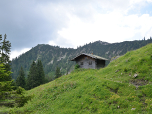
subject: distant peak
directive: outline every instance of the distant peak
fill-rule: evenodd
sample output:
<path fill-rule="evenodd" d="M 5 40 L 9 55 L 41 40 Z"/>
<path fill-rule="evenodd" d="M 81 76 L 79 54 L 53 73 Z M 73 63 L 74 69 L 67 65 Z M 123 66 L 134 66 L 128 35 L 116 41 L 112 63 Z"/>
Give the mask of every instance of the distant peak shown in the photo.
<path fill-rule="evenodd" d="M 100 44 L 105 45 L 109 45 L 111 43 L 100 41 L 99 40 Z"/>

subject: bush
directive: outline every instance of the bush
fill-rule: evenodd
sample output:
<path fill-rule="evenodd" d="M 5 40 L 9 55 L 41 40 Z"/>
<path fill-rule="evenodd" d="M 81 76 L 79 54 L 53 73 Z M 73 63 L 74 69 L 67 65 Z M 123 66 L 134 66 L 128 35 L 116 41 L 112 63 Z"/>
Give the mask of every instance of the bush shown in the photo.
<path fill-rule="evenodd" d="M 124 72 L 127 72 L 129 70 L 126 68 L 124 68 Z"/>
<path fill-rule="evenodd" d="M 15 99 L 15 103 L 17 103 L 17 107 L 21 107 L 24 106 L 25 103 L 28 103 L 26 102 L 32 98 L 33 97 L 29 96 L 20 95 L 20 97 L 18 97 Z"/>
<path fill-rule="evenodd" d="M 77 63 L 75 66 L 75 69 L 81 68 L 80 67 Z"/>
<path fill-rule="evenodd" d="M 16 91 L 17 94 L 23 94 L 25 90 L 25 89 L 19 86 Z"/>
<path fill-rule="evenodd" d="M 26 102 L 32 98 L 32 96 L 24 96 L 24 93 L 25 89 L 19 86 L 17 90 L 16 91 L 16 92 L 18 96 L 18 97 L 15 98 L 15 103 L 17 103 L 17 107 L 21 107 L 24 106 L 25 103 L 28 103 Z"/>

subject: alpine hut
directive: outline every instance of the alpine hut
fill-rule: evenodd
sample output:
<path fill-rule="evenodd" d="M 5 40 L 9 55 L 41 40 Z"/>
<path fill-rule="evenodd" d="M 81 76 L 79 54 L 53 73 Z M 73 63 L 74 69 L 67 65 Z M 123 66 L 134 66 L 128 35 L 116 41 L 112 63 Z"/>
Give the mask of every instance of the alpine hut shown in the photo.
<path fill-rule="evenodd" d="M 76 61 L 76 62 L 80 67 L 81 68 L 90 69 L 88 68 L 93 69 L 97 69 L 105 67 L 105 63 L 108 59 L 95 55 L 91 54 L 81 53 L 83 54 L 80 54 L 74 58 L 70 60 L 72 61 Z"/>

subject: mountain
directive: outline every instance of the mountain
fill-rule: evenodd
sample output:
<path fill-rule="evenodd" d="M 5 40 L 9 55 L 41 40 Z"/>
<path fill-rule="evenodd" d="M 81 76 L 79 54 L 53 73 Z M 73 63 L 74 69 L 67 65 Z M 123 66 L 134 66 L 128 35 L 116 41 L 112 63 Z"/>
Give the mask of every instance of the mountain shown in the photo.
<path fill-rule="evenodd" d="M 106 114 L 118 114 L 122 113 L 129 114 L 151 114 L 152 112 L 152 70 L 152 44 L 149 44 L 137 50 L 128 52 L 124 55 L 113 61 L 106 67 L 101 69 L 79 69 L 72 72 L 69 75 L 65 75 L 48 83 L 35 88 L 30 90 L 26 92 L 26 95 L 33 95 L 33 97 L 24 107 L 20 108 L 14 108 L 6 109 L 6 112 L 10 110 L 11 113 L 15 113 L 48 114 L 72 114 L 76 113 L 85 114 L 97 113 Z M 3 106 L 2 109 L 5 109 Z"/>
<path fill-rule="evenodd" d="M 111 58 L 116 56 L 125 54 L 128 51 L 137 49 L 149 43 L 152 43 L 152 39 L 147 39 L 149 40 L 130 41 L 127 41 L 119 43 L 113 43 L 111 44 L 106 42 L 98 41 L 84 45 L 84 46 L 77 47 L 77 49 L 69 48 L 61 48 L 58 46 L 53 46 L 45 44 L 40 44 L 33 48 L 27 52 L 12 60 L 11 64 L 12 72 L 13 72 L 12 77 L 14 79 L 16 79 L 18 75 L 18 72 L 21 66 L 22 66 L 25 71 L 26 76 L 28 75 L 29 69 L 32 62 L 32 61 L 36 61 L 39 59 L 41 60 L 43 65 L 45 74 L 49 81 L 54 80 L 54 76 L 55 70 L 57 66 L 61 68 L 62 75 L 63 74 L 67 74 L 73 70 L 74 68 L 75 63 L 71 61 L 68 61 L 77 55 L 81 53 L 93 53 L 93 54 L 101 56 L 110 60 L 111 60 Z M 108 61 L 107 64 L 109 63 Z"/>

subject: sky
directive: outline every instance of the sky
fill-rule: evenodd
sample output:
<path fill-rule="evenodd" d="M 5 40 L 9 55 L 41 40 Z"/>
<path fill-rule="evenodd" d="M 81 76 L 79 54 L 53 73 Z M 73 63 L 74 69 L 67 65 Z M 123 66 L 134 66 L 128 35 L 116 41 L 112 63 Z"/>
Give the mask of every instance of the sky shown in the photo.
<path fill-rule="evenodd" d="M 11 42 L 12 47 L 10 57 L 12 59 L 29 50 L 39 44 L 46 44 L 63 47 L 69 48 L 77 48 L 78 46 L 82 46 L 88 43 L 98 41 L 102 41 L 112 43 L 137 40 L 141 40 L 145 37 L 147 40 L 152 34 L 152 0 L 0 0 L 0 33 L 2 36 L 7 35 L 7 39 Z"/>

